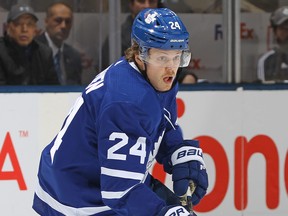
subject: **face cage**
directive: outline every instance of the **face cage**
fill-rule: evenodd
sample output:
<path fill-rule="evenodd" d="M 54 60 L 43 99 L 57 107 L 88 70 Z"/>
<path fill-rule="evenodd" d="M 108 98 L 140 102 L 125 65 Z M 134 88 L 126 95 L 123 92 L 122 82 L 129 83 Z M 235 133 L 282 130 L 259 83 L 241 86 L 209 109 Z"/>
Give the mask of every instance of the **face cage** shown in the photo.
<path fill-rule="evenodd" d="M 189 65 L 191 58 L 191 52 L 188 50 L 182 50 L 182 53 L 179 67 L 187 67 Z M 139 56 L 142 61 L 149 63 L 150 62 L 146 59 L 148 59 L 148 54 L 149 56 L 148 52 L 150 48 L 148 47 L 140 47 L 140 52 Z"/>

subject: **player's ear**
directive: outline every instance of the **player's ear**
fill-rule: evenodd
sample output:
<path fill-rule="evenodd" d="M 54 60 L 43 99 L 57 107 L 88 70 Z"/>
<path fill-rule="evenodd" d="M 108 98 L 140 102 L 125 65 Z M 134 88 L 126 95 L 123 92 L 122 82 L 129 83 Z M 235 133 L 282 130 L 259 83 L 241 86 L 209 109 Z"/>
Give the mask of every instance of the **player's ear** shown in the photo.
<path fill-rule="evenodd" d="M 143 61 L 140 57 L 139 55 L 135 55 L 135 59 L 136 63 L 138 66 L 140 70 L 144 70 L 145 68 L 145 66 Z"/>
<path fill-rule="evenodd" d="M 141 58 L 140 58 L 139 54 L 136 54 L 135 57 L 136 62 L 138 63 L 142 62 Z"/>

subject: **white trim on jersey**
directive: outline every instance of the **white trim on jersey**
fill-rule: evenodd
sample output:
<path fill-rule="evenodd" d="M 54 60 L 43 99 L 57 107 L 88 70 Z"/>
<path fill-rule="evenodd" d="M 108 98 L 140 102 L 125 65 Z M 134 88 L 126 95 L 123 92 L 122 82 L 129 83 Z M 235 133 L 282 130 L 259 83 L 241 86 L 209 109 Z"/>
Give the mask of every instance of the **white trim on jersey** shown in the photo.
<path fill-rule="evenodd" d="M 105 167 L 101 167 L 101 174 L 104 175 L 120 178 L 131 179 L 135 180 L 139 180 L 139 182 L 144 182 L 145 178 L 146 179 L 148 171 L 145 174 L 141 173 L 134 172 L 121 170 L 107 168 Z M 107 199 L 119 199 L 122 197 L 134 187 L 135 185 L 131 187 L 124 191 L 101 191 L 102 198 Z"/>
<path fill-rule="evenodd" d="M 275 53 L 275 49 L 274 51 L 273 49 L 269 51 L 262 55 L 258 61 L 258 66 L 257 71 L 258 79 L 262 81 L 265 81 L 265 62 L 267 58 Z"/>
<path fill-rule="evenodd" d="M 116 191 L 109 192 L 111 191 L 101 191 L 102 198 L 105 199 L 120 199 L 124 194 L 125 196 L 125 191 L 115 192 Z"/>
<path fill-rule="evenodd" d="M 166 119 L 170 124 L 175 131 L 176 129 L 173 124 L 169 118 L 169 117 L 164 114 L 164 116 Z"/>
<path fill-rule="evenodd" d="M 139 181 L 143 180 L 145 175 L 142 173 L 133 172 L 121 170 L 112 169 L 104 167 L 101 167 L 101 174 L 114 177 L 129 179 L 139 180 Z"/>
<path fill-rule="evenodd" d="M 46 192 L 43 190 L 38 181 L 36 187 L 35 191 L 36 195 L 44 202 L 50 206 L 50 207 L 59 212 L 65 215 L 74 216 L 79 216 L 92 215 L 110 210 L 112 209 L 107 206 L 95 207 L 85 207 L 77 208 L 65 205 L 61 203 L 56 200 Z"/>
<path fill-rule="evenodd" d="M 117 192 L 113 191 L 101 191 L 102 198 L 109 199 L 120 199 L 122 197 L 134 187 L 135 186 L 131 187 L 128 189 L 124 191 Z"/>
<path fill-rule="evenodd" d="M 130 66 L 133 68 L 141 74 L 140 70 L 138 68 L 135 63 L 136 62 L 129 62 Z"/>

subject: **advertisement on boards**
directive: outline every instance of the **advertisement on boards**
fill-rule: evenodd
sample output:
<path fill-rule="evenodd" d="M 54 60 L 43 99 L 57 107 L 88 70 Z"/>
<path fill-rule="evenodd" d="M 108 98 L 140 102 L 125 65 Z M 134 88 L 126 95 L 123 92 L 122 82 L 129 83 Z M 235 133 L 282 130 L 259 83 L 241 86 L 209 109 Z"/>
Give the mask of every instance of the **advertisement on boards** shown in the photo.
<path fill-rule="evenodd" d="M 225 215 L 234 216 L 272 216 L 287 215 L 288 209 L 288 152 L 287 117 L 288 104 L 285 100 L 288 96 L 288 90 L 262 91 L 240 91 L 180 91 L 177 97 L 179 124 L 182 128 L 185 139 L 198 139 L 203 150 L 209 178 L 209 188 L 206 196 L 199 205 L 195 206 L 195 210 L 199 216 L 221 216 Z M 31 209 L 35 184 L 37 180 L 37 172 L 41 150 L 54 138 L 61 127 L 62 122 L 80 93 L 0 93 L 1 106 L 0 111 L 0 211 L 1 215 L 17 216 L 22 215 L 32 216 L 37 214 Z M 159 164 L 155 164 L 151 173 L 165 183 L 168 187 L 172 188 L 171 176 L 164 173 L 162 168 Z"/>

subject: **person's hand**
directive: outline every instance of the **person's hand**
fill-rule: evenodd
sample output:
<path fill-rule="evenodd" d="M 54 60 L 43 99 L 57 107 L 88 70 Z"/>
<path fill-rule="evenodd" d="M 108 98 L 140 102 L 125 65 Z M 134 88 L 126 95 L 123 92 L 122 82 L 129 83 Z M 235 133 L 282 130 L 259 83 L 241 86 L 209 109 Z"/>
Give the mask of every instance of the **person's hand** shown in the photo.
<path fill-rule="evenodd" d="M 173 189 L 176 195 L 180 197 L 186 194 L 189 184 L 191 180 L 195 183 L 196 187 L 194 192 L 192 195 L 192 201 L 193 205 L 197 205 L 200 201 L 205 195 L 207 191 L 208 185 L 208 177 L 205 165 L 202 154 L 202 149 L 200 148 L 198 143 L 192 142 L 193 146 L 183 146 L 177 150 L 172 154 L 171 159 L 173 165 L 172 169 L 172 173 Z"/>
<path fill-rule="evenodd" d="M 194 213 L 190 214 L 184 207 L 176 205 L 170 205 L 172 206 L 167 206 L 163 208 L 157 216 L 169 216 L 173 215 L 182 216 L 192 216 L 193 214 Z"/>
<path fill-rule="evenodd" d="M 206 170 L 199 161 L 190 161 L 188 162 L 176 165 L 173 167 L 172 176 L 173 185 L 173 189 L 176 195 L 180 197 L 181 196 L 185 195 L 189 186 L 189 181 L 192 181 L 191 180 L 195 183 L 196 187 L 193 194 L 191 195 L 192 197 L 192 201 L 193 205 L 197 205 L 204 196 L 206 194 L 208 186 L 208 177 L 206 171 Z"/>

